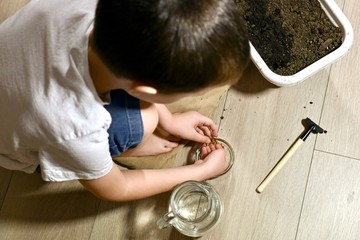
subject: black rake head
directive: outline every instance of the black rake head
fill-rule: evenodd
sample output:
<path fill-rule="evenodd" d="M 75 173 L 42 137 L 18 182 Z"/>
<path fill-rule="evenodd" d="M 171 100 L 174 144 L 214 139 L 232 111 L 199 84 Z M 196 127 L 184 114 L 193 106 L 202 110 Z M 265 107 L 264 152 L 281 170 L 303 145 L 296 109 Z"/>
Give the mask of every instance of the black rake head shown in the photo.
<path fill-rule="evenodd" d="M 302 124 L 304 125 L 305 129 L 305 131 L 300 137 L 304 142 L 306 139 L 310 134 L 311 133 L 317 134 L 318 133 L 327 133 L 327 131 L 322 128 L 314 122 L 309 118 L 307 118 L 302 120 Z"/>

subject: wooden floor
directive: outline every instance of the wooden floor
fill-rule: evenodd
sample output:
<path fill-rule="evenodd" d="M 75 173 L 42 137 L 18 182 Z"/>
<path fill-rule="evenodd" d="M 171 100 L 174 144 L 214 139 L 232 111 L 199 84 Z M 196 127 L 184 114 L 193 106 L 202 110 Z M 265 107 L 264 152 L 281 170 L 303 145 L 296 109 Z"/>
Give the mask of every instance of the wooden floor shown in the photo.
<path fill-rule="evenodd" d="M 216 112 L 214 117 L 220 128 L 220 136 L 232 143 L 236 153 L 235 163 L 230 172 L 223 176 L 209 181 L 218 190 L 224 203 L 225 209 L 222 219 L 217 228 L 200 239 L 227 240 L 354 240 L 360 239 L 360 86 L 359 78 L 360 48 L 360 2 L 356 0 L 336 0 L 351 22 L 354 29 L 354 44 L 350 52 L 343 58 L 297 86 L 282 88 L 278 88 L 268 83 L 253 65 L 248 69 L 240 85 L 229 90 Z M 30 175 L 0 169 L 0 239 L 91 239 L 134 239 L 142 240 L 147 239 L 174 240 L 191 239 L 180 234 L 173 228 L 158 231 L 155 221 L 165 213 L 169 192 L 148 199 L 126 203 L 111 203 L 99 201 L 84 190 L 77 182 L 53 183 L 44 183 L 38 174 Z M 269 185 L 261 195 L 255 192 L 256 187 L 304 129 L 300 121 L 308 116 L 327 130 L 327 134 L 318 135 L 312 134 Z"/>

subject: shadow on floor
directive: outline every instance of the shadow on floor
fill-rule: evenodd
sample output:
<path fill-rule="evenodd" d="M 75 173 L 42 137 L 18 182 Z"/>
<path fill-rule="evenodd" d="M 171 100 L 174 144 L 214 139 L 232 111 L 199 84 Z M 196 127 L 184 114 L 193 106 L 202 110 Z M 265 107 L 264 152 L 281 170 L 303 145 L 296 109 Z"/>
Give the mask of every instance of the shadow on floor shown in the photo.
<path fill-rule="evenodd" d="M 253 94 L 269 90 L 270 89 L 275 89 L 279 88 L 278 86 L 274 85 L 268 81 L 264 78 L 256 67 L 252 62 L 250 62 L 238 84 L 234 85 L 233 88 L 238 91 L 241 92 L 249 94 Z"/>

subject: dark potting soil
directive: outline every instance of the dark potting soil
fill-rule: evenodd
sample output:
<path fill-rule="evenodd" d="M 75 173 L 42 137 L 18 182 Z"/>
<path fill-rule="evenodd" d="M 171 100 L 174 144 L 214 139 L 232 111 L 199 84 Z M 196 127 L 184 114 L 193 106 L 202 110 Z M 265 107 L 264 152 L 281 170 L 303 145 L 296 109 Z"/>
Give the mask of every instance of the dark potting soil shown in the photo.
<path fill-rule="evenodd" d="M 250 41 L 268 66 L 274 72 L 281 75 L 291 75 L 297 72 L 331 52 L 340 46 L 342 42 L 342 33 L 340 29 L 334 26 L 321 7 L 318 0 L 235 0 L 241 10 L 247 24 Z"/>

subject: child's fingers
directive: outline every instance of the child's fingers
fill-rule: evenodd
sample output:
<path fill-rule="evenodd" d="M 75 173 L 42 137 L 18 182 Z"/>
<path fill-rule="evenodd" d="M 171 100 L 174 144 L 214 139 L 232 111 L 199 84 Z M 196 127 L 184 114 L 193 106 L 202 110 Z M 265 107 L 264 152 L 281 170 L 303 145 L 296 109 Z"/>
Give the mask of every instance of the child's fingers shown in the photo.
<path fill-rule="evenodd" d="M 196 134 L 192 137 L 192 140 L 199 142 L 206 143 L 210 143 L 211 141 L 211 137 L 209 136 L 205 133 L 204 132 L 200 127 L 196 127 L 195 130 L 198 133 Z"/>
<path fill-rule="evenodd" d="M 212 137 L 217 137 L 218 133 L 216 128 L 212 128 L 211 126 L 207 125 L 202 125 L 201 128 L 207 136 Z"/>
<path fill-rule="evenodd" d="M 201 135 L 207 137 L 202 139 L 204 140 L 202 142 L 210 143 L 212 138 L 216 137 L 217 136 L 217 132 L 215 132 L 215 135 L 212 131 L 208 126 L 204 126 L 205 125 L 201 126 L 197 126 L 196 128 L 196 131 Z"/>
<path fill-rule="evenodd" d="M 203 116 L 199 125 L 200 126 L 206 127 L 210 132 L 211 133 L 207 136 L 211 136 L 216 137 L 218 133 L 217 132 L 217 128 L 213 120 L 207 117 Z"/>
<path fill-rule="evenodd" d="M 210 143 L 210 144 L 203 145 L 201 148 L 200 154 L 201 158 L 202 159 L 206 158 L 211 152 L 216 150 L 219 149 L 223 149 L 222 145 L 218 143 L 214 144 Z"/>
<path fill-rule="evenodd" d="M 205 145 L 201 147 L 201 152 L 200 150 L 201 155 L 200 155 L 202 160 L 204 158 L 211 152 L 211 151 L 209 146 Z"/>
<path fill-rule="evenodd" d="M 223 147 L 220 143 L 216 143 L 218 144 L 215 144 L 215 148 L 218 149 L 223 149 Z"/>
<path fill-rule="evenodd" d="M 195 129 L 197 133 L 201 134 L 201 135 L 205 136 L 205 135 L 202 130 L 198 125 Z"/>
<path fill-rule="evenodd" d="M 212 132 L 212 130 L 207 126 L 203 125 L 198 127 L 202 132 L 204 135 L 209 137 L 209 138 L 213 137 Z"/>

